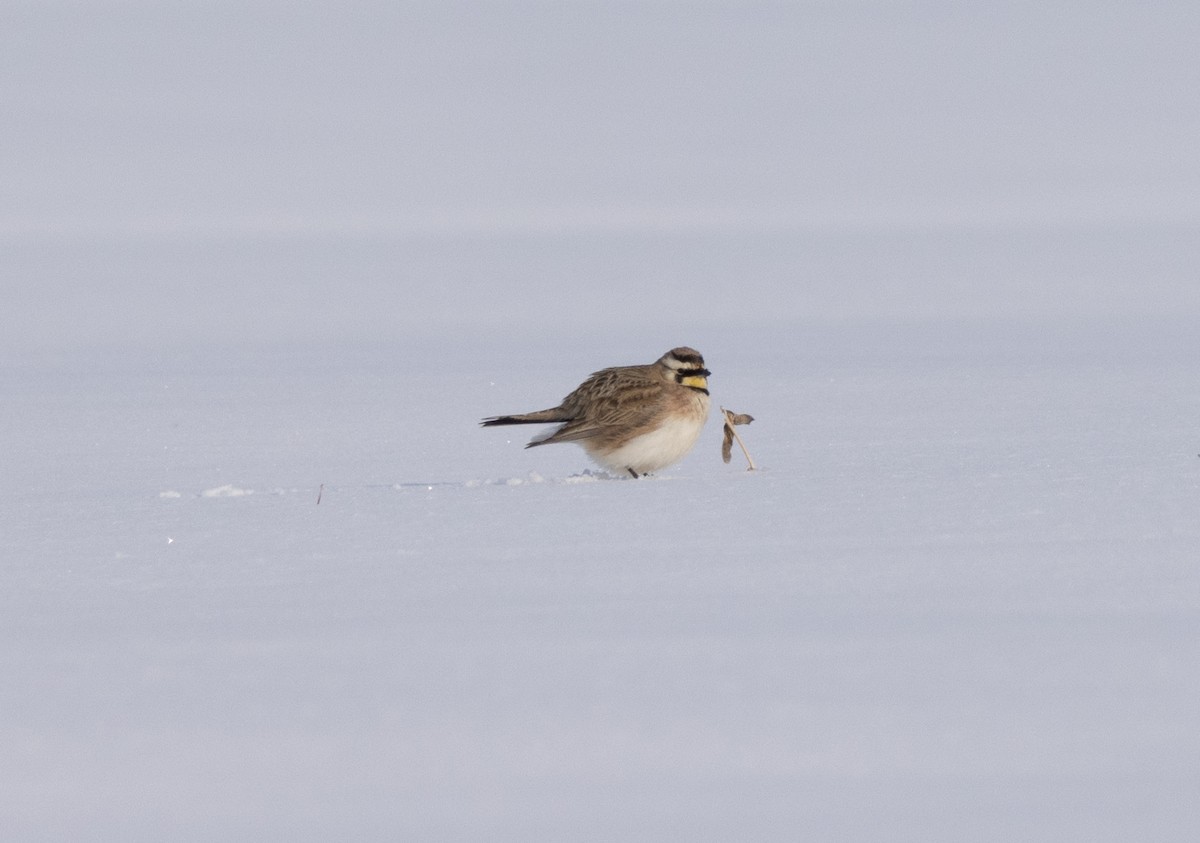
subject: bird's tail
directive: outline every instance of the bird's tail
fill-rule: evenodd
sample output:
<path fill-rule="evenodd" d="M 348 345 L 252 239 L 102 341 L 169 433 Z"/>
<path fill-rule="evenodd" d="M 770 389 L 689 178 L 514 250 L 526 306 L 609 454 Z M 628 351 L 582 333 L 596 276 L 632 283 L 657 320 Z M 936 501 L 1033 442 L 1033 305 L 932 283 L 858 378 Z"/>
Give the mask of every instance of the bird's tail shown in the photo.
<path fill-rule="evenodd" d="M 509 415 L 485 418 L 481 422 L 481 426 L 498 426 L 524 424 L 564 422 L 569 420 L 559 407 L 525 414 Z"/>

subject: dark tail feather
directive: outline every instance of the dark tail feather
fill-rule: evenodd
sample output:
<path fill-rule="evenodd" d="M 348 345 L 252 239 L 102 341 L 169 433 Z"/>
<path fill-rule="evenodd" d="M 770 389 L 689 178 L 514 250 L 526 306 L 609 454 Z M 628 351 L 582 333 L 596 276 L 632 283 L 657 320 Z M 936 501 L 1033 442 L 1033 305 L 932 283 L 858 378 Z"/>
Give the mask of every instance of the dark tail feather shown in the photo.
<path fill-rule="evenodd" d="M 527 424 L 541 424 L 568 421 L 557 408 L 525 414 L 491 417 L 481 420 L 481 426 L 497 426 Z"/>
<path fill-rule="evenodd" d="M 481 426 L 499 426 L 538 423 L 538 420 L 512 416 L 501 416 L 499 417 L 493 417 L 484 419 L 480 422 Z"/>

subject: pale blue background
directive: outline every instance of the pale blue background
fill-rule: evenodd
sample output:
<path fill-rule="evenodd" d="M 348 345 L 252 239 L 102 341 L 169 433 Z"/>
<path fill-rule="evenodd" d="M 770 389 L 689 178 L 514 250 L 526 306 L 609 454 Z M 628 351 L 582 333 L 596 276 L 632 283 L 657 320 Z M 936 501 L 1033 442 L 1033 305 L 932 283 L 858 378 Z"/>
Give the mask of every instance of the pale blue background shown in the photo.
<path fill-rule="evenodd" d="M 1200 66 L 1194 56 L 1200 13 L 1192 3 L 739 2 L 735 3 L 365 2 L 314 4 L 207 2 L 5 2 L 0 13 L 0 286 L 5 301 L 1 347 L 33 349 L 133 341 L 152 347 L 252 337 L 265 341 L 358 338 L 386 341 L 418 332 L 530 330 L 595 335 L 670 321 L 710 325 L 888 320 L 1189 321 L 1200 307 Z"/>

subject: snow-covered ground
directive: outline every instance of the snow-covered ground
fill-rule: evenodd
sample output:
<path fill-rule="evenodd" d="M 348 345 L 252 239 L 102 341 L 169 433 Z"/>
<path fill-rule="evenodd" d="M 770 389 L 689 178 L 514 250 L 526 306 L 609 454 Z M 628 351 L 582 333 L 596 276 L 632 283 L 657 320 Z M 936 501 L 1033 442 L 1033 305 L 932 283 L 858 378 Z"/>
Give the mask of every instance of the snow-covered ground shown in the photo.
<path fill-rule="evenodd" d="M 524 438 L 474 427 L 481 415 L 549 402 L 572 385 L 568 364 L 546 356 L 544 372 L 519 340 L 449 351 L 393 346 L 153 363 L 100 359 L 6 371 L 5 588 L 1 594 L 5 823 L 10 839 L 331 839 L 599 839 L 1186 840 L 1198 826 L 1199 691 L 1200 359 L 1182 343 L 1148 337 L 1142 352 L 1113 357 L 1103 336 L 1031 355 L 1004 343 L 961 357 L 910 333 L 825 335 L 825 354 L 785 333 L 708 342 L 715 398 L 759 417 L 744 433 L 761 471 L 721 463 L 716 424 L 684 464 L 642 481 L 595 477 L 578 448 L 523 450 Z M 569 346 L 575 370 L 655 357 L 659 345 L 608 352 Z"/>
<path fill-rule="evenodd" d="M 1200 144 L 1195 142 L 1195 4 L 688 3 L 334 3 L 61 3 L 9 4 L 1 25 L 0 240 L 0 838 L 7 840 L 554 840 L 1193 841 L 1200 832 Z M 524 450 L 530 429 L 479 429 L 480 417 L 548 406 L 601 366 L 648 362 L 681 343 L 705 353 L 715 402 L 757 418 L 741 431 L 761 471 L 721 462 L 718 423 L 681 464 L 644 480 L 603 477 L 570 445 Z"/>

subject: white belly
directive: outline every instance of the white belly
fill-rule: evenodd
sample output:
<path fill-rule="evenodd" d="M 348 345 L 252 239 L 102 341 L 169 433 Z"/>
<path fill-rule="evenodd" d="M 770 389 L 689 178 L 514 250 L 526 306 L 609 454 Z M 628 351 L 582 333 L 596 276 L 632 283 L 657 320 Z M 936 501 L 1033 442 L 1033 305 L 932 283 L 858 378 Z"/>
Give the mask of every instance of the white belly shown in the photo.
<path fill-rule="evenodd" d="M 705 422 L 705 416 L 697 414 L 686 418 L 680 418 L 664 425 L 654 431 L 641 435 L 619 447 L 602 453 L 586 442 L 581 442 L 587 450 L 591 458 L 604 467 L 618 473 L 625 473 L 629 468 L 639 474 L 653 472 L 673 464 L 678 461 L 691 450 L 697 440 Z"/>

